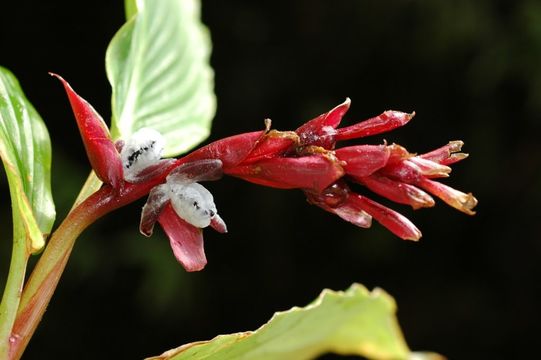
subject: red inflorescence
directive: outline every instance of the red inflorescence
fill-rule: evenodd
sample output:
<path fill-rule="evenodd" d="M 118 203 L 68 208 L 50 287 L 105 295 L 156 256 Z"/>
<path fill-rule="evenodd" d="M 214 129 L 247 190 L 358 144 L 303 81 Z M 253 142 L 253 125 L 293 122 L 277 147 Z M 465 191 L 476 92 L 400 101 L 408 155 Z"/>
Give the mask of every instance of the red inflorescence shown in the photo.
<path fill-rule="evenodd" d="M 415 115 L 397 111 L 386 111 L 377 116 L 348 127 L 338 128 L 339 123 L 351 104 L 348 98 L 344 103 L 306 123 L 293 132 L 269 131 L 243 134 L 219 140 L 191 153 L 180 161 L 192 161 L 211 157 L 223 159 L 223 173 L 261 185 L 285 189 L 298 188 L 303 190 L 310 202 L 360 227 L 370 227 L 372 217 L 402 239 L 418 240 L 422 233 L 404 216 L 366 197 L 353 192 L 347 183 L 355 183 L 363 185 L 375 193 L 398 203 L 410 205 L 415 209 L 434 206 L 435 202 L 430 193 L 464 213 L 472 215 L 477 202 L 472 194 L 462 193 L 433 179 L 448 177 L 451 170 L 450 165 L 467 157 L 461 150 L 462 141 L 454 141 L 434 151 L 420 155 L 412 154 L 399 145 L 359 145 L 340 148 L 335 148 L 338 141 L 359 138 L 389 131 L 408 123 Z"/>
<path fill-rule="evenodd" d="M 395 202 L 408 205 L 415 209 L 434 206 L 435 202 L 430 193 L 464 213 L 473 215 L 477 201 L 473 195 L 458 191 L 435 180 L 450 176 L 450 165 L 467 157 L 461 150 L 462 141 L 454 141 L 436 150 L 416 156 L 397 144 L 359 145 L 336 148 L 337 141 L 354 139 L 389 131 L 408 123 L 415 115 L 397 111 L 385 111 L 380 115 L 347 127 L 339 128 L 341 120 L 349 108 L 350 100 L 304 124 L 295 131 L 282 131 L 270 130 L 270 121 L 266 122 L 266 130 L 241 134 L 219 140 L 201 148 L 175 161 L 158 160 L 136 176 L 138 182 L 126 182 L 118 148 L 111 139 L 108 130 L 99 114 L 58 75 L 54 75 L 62 81 L 73 109 L 90 162 L 98 177 L 121 197 L 139 187 L 151 192 L 141 218 L 141 233 L 150 237 L 155 221 L 159 222 L 168 236 L 176 258 L 189 271 L 201 270 L 206 264 L 201 227 L 210 226 L 220 232 L 226 232 L 225 222 L 218 216 L 211 194 L 196 182 L 214 180 L 225 174 L 258 184 L 281 189 L 302 189 L 310 203 L 320 207 L 359 227 L 368 228 L 374 219 L 402 239 L 418 240 L 422 233 L 403 215 L 353 191 L 350 186 L 353 182 L 362 185 L 373 192 Z"/>

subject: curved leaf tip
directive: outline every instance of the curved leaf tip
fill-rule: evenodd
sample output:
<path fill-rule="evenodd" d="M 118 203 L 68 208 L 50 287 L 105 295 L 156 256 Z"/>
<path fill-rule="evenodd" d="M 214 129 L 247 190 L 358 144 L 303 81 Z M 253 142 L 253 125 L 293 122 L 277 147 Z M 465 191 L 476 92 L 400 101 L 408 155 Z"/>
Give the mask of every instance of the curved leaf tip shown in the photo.
<path fill-rule="evenodd" d="M 56 213 L 52 197 L 50 181 L 51 161 L 51 147 L 49 135 L 43 120 L 26 97 L 14 75 L 7 69 L 0 67 L 0 153 L 6 172 L 9 184 L 13 210 L 14 226 L 21 226 L 25 228 L 28 252 L 33 253 L 39 252 L 45 244 L 44 240 L 50 232 L 53 225 Z"/>

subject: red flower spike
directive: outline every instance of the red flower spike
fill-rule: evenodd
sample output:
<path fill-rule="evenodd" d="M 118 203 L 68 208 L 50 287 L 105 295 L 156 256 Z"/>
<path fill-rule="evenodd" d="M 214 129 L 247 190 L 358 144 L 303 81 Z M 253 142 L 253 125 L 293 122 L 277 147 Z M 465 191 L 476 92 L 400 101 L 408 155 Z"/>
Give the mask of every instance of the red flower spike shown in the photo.
<path fill-rule="evenodd" d="M 203 241 L 202 230 L 188 223 L 179 217 L 173 209 L 170 203 L 168 203 L 158 217 L 158 221 L 169 238 L 171 247 L 176 258 L 188 272 L 201 271 L 205 266 L 207 262 L 204 250 Z"/>
<path fill-rule="evenodd" d="M 345 180 L 352 180 L 393 201 L 411 206 L 415 209 L 434 206 L 434 199 L 425 190 L 441 198 L 451 206 L 470 214 L 477 201 L 471 194 L 465 194 L 429 179 L 448 177 L 451 171 L 449 165 L 466 157 L 460 150 L 462 142 L 454 141 L 441 148 L 419 156 L 408 152 L 405 148 L 398 145 L 361 145 L 335 149 L 336 141 L 377 134 L 402 126 L 412 119 L 414 115 L 397 111 L 387 111 L 378 116 L 345 128 L 337 128 L 350 105 L 349 98 L 344 103 L 299 127 L 295 133 L 269 130 L 270 122 L 266 122 L 267 128 L 264 132 L 242 134 L 213 143 L 189 155 L 180 162 L 214 158 L 222 160 L 224 174 L 241 178 L 247 181 L 266 186 L 284 189 L 300 188 L 304 191 L 309 202 L 339 216 L 345 220 L 361 227 L 369 227 L 372 217 L 403 239 L 419 240 L 421 232 L 405 217 L 369 199 L 351 192 L 347 186 Z M 221 224 L 214 226 L 220 232 Z"/>
<path fill-rule="evenodd" d="M 364 177 L 369 175 L 382 168 L 387 164 L 390 154 L 388 147 L 384 145 L 360 145 L 337 149 L 335 152 L 336 157 L 340 160 L 344 162 L 343 167 L 347 174 L 358 177 Z"/>
<path fill-rule="evenodd" d="M 318 154 L 299 158 L 279 157 L 264 160 L 254 163 L 246 165 L 240 165 L 229 170 L 224 169 L 224 173 L 241 178 L 247 181 L 266 186 L 284 189 L 291 189 L 295 188 L 308 189 L 319 191 L 323 190 L 344 175 L 344 171 L 340 165 L 335 161 L 324 155 Z"/>
<path fill-rule="evenodd" d="M 360 209 L 364 210 L 385 227 L 397 236 L 404 240 L 409 240 L 416 241 L 420 239 L 422 235 L 419 229 L 416 228 L 414 224 L 402 215 L 376 202 L 358 194 L 351 194 L 350 197 L 351 202 Z"/>
<path fill-rule="evenodd" d="M 111 139 L 108 128 L 102 118 L 90 104 L 76 93 L 71 87 L 63 78 L 56 74 L 49 73 L 61 81 L 68 96 L 85 148 L 88 157 L 92 167 L 99 179 L 117 189 L 123 184 L 123 168 L 119 153 Z"/>
<path fill-rule="evenodd" d="M 285 189 L 299 188 L 303 190 L 309 202 L 359 227 L 368 228 L 374 219 L 402 239 L 418 240 L 422 233 L 404 216 L 368 198 L 352 192 L 346 181 L 354 181 L 383 196 L 398 203 L 410 205 L 415 209 L 434 206 L 434 200 L 425 190 L 465 213 L 472 214 L 477 201 L 471 194 L 465 194 L 430 179 L 450 176 L 451 169 L 448 165 L 465 158 L 468 154 L 460 153 L 462 142 L 454 141 L 436 150 L 417 156 L 398 145 L 360 145 L 334 149 L 336 141 L 380 133 L 405 124 L 413 115 L 390 110 L 379 116 L 343 129 L 336 129 L 350 104 L 348 99 L 345 103 L 299 127 L 296 132 L 270 130 L 270 121 L 266 122 L 266 130 L 233 136 L 210 144 L 178 160 L 165 162 L 161 160 L 144 168 L 137 176 L 152 183 L 153 188 L 143 209 L 140 230 L 146 237 L 151 234 L 156 220 L 160 223 L 170 240 L 175 256 L 188 271 L 202 270 L 206 263 L 201 229 L 210 226 L 220 233 L 227 232 L 226 225 L 217 213 L 212 194 L 197 181 L 217 180 L 224 174 L 238 177 L 250 182 L 266 186 Z M 123 152 L 122 144 L 118 142 L 117 150 Z M 127 183 L 127 190 L 133 184 Z"/>
<path fill-rule="evenodd" d="M 343 117 L 350 107 L 351 101 L 348 97 L 344 102 L 328 112 L 321 115 L 299 127 L 296 131 L 300 138 L 300 142 L 302 146 L 309 146 L 307 145 L 320 146 L 329 150 L 334 148 L 335 139 L 334 136 L 336 133 L 335 129 L 340 123 Z"/>
<path fill-rule="evenodd" d="M 389 131 L 402 126 L 409 122 L 415 115 L 415 112 L 410 114 L 397 111 L 388 110 L 378 116 L 369 119 L 348 127 L 337 129 L 335 137 L 337 141 L 364 137 Z"/>

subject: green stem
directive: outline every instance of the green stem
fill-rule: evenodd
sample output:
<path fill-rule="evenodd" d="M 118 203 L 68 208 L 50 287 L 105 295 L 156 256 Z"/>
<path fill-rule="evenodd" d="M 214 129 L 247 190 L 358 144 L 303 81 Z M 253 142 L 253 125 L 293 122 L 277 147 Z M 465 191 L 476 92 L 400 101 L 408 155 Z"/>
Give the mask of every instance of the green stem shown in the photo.
<path fill-rule="evenodd" d="M 12 331 L 9 359 L 19 359 L 36 329 L 55 290 L 67 262 L 75 241 L 82 231 L 101 216 L 116 208 L 117 199 L 110 187 L 103 187 L 70 212 L 54 233 L 34 269 L 24 289 L 14 325 Z"/>
<path fill-rule="evenodd" d="M 75 242 L 77 238 L 85 228 L 104 215 L 116 209 L 126 205 L 148 194 L 153 187 L 165 181 L 167 174 L 179 163 L 174 163 L 166 167 L 153 178 L 144 183 L 134 184 L 124 183 L 122 189 L 113 189 L 108 185 L 103 186 L 96 192 L 88 197 L 73 209 L 54 233 L 34 269 L 24 288 L 10 339 L 12 339 L 8 359 L 20 359 L 27 345 L 36 329 L 57 286 Z M 96 184 L 96 181 L 90 180 L 86 185 Z"/>
<path fill-rule="evenodd" d="M 11 331 L 16 318 L 17 310 L 20 302 L 22 290 L 24 282 L 27 264 L 29 255 L 27 249 L 27 242 L 25 230 L 20 221 L 14 219 L 13 226 L 13 244 L 11 260 L 8 276 L 0 307 L 0 359 L 7 359 L 10 347 Z"/>

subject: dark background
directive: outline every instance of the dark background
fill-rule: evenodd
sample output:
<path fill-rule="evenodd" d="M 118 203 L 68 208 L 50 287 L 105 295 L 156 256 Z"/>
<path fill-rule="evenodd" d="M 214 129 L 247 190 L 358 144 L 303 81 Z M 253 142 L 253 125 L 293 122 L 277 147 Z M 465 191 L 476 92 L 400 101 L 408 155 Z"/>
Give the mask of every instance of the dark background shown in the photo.
<path fill-rule="evenodd" d="M 270 117 L 277 129 L 292 129 L 350 97 L 353 103 L 344 123 L 352 123 L 390 109 L 418 112 L 415 120 L 383 138 L 422 153 L 456 139 L 463 139 L 471 158 L 456 165 L 448 184 L 467 192 L 472 191 L 480 201 L 475 218 L 464 215 L 440 203 L 434 209 L 414 211 L 401 205 L 392 206 L 414 221 L 424 234 L 420 243 L 403 242 L 377 224 L 368 230 L 359 229 L 306 203 L 301 192 L 264 188 L 229 178 L 209 185 L 230 231 L 226 236 L 205 230 L 205 245 L 209 264 L 203 272 L 188 274 L 177 264 L 161 231 L 148 240 L 137 232 L 141 202 L 115 212 L 92 226 L 80 238 L 51 305 L 24 358 L 31 359 L 142 358 L 191 341 L 209 339 L 218 334 L 255 329 L 269 319 L 274 311 L 309 303 L 323 288 L 344 289 L 354 282 L 385 289 L 397 299 L 400 323 L 411 349 L 437 351 L 453 359 L 500 359 L 525 358 L 538 347 L 540 328 L 539 293 L 541 153 L 538 135 L 541 127 L 541 3 L 533 0 L 514 1 L 462 0 L 279 1 L 267 2 L 208 0 L 203 3 L 203 19 L 212 32 L 218 108 L 210 141 L 229 135 L 263 128 L 263 118 Z M 104 72 L 104 54 L 109 41 L 124 20 L 122 1 L 98 1 L 84 4 L 72 1 L 28 2 L 3 2 L 0 6 L 0 64 L 13 71 L 50 130 L 53 146 L 53 189 L 60 223 L 90 170 L 62 87 L 46 73 L 51 70 L 64 76 L 106 119 L 110 118 L 110 89 Z M 1 176 L 0 272 L 7 271 L 10 247 L 10 211 L 6 179 Z M 381 143 L 383 136 L 366 139 L 368 143 Z"/>

